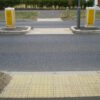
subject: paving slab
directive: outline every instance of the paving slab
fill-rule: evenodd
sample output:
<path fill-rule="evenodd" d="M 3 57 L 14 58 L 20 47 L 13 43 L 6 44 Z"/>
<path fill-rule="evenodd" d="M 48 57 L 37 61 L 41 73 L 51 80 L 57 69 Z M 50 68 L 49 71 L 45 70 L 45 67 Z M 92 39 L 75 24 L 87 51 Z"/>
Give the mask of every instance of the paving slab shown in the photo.
<path fill-rule="evenodd" d="M 27 34 L 27 35 L 31 35 L 42 34 L 40 35 L 45 34 L 73 34 L 73 32 L 69 29 L 71 28 L 33 28 L 33 30 L 32 30 L 28 33 Z"/>
<path fill-rule="evenodd" d="M 75 98 L 96 97 L 100 97 L 100 71 L 93 71 L 83 72 L 79 71 L 81 72 L 10 72 L 10 75 L 13 77 L 10 83 L 9 84 L 0 95 L 0 98 Z"/>

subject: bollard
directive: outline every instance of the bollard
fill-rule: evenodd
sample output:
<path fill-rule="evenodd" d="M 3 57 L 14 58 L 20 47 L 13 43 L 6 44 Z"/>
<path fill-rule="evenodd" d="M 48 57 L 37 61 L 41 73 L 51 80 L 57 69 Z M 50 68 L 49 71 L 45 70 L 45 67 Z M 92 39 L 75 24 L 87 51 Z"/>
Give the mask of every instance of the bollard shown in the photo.
<path fill-rule="evenodd" d="M 15 13 L 15 9 L 13 8 L 7 7 L 9 8 L 5 8 L 5 14 L 6 26 L 8 28 L 16 28 Z"/>
<path fill-rule="evenodd" d="M 68 6 L 66 9 L 67 17 L 70 17 L 70 11 Z"/>
<path fill-rule="evenodd" d="M 93 27 L 95 23 L 95 7 L 87 7 L 86 10 L 86 22 L 85 26 L 88 27 Z"/>

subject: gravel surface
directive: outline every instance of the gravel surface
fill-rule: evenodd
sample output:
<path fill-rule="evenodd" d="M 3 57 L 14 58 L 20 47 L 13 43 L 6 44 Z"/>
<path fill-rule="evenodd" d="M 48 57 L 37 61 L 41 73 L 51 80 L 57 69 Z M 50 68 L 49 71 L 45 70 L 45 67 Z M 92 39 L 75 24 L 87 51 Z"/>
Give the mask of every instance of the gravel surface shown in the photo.
<path fill-rule="evenodd" d="M 10 82 L 11 78 L 7 73 L 0 72 L 0 94 L 5 87 L 6 87 L 9 82 Z"/>

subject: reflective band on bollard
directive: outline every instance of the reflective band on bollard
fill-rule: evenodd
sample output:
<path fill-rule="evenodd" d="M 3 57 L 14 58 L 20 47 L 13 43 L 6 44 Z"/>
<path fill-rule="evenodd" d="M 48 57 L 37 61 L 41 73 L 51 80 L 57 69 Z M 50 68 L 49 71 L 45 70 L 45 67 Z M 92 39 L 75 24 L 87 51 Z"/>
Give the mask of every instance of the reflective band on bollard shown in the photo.
<path fill-rule="evenodd" d="M 93 7 L 87 7 L 86 10 L 86 22 L 85 26 L 88 27 L 93 27 L 95 23 L 95 8 Z"/>
<path fill-rule="evenodd" d="M 13 8 L 5 8 L 5 14 L 6 24 L 7 28 L 15 28 L 16 27 L 15 14 L 15 9 Z"/>

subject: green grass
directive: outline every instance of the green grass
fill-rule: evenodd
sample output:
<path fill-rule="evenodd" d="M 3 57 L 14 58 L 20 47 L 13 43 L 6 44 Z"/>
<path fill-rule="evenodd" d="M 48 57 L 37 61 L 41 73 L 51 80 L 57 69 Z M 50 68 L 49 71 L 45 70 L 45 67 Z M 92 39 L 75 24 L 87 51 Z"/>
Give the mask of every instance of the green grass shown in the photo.
<path fill-rule="evenodd" d="M 18 20 L 19 19 L 23 19 L 23 20 L 27 19 L 30 20 L 28 19 L 32 20 L 36 20 L 38 17 L 38 12 L 28 11 L 30 12 L 26 11 L 27 12 L 23 11 L 16 11 L 16 19 Z M 4 12 L 1 12 L 0 15 L 0 21 L 3 20 L 5 20 L 5 16 Z"/>
<path fill-rule="evenodd" d="M 60 17 L 65 20 L 70 19 L 77 19 L 77 10 L 71 10 L 70 10 L 68 15 L 67 12 L 68 11 L 63 11 L 63 12 Z M 85 18 L 85 10 L 81 10 L 81 18 Z"/>
<path fill-rule="evenodd" d="M 71 10 L 69 11 L 70 13 L 68 16 L 67 11 L 64 11 L 61 15 L 60 17 L 64 20 L 72 19 L 76 19 L 77 17 L 77 10 Z M 86 11 L 85 10 L 81 10 L 81 18 L 84 19 L 86 15 Z M 100 19 L 100 11 L 96 11 L 96 19 Z"/>
<path fill-rule="evenodd" d="M 97 11 L 96 14 L 96 18 L 99 19 L 100 19 L 100 11 Z"/>
<path fill-rule="evenodd" d="M 4 12 L 0 12 L 0 21 L 5 19 Z"/>

